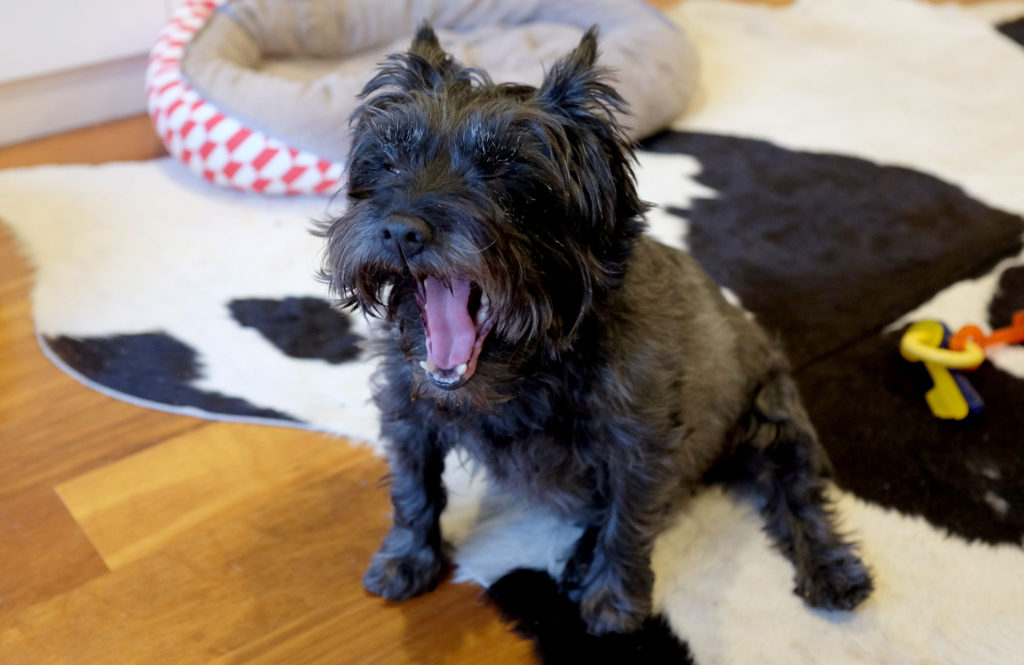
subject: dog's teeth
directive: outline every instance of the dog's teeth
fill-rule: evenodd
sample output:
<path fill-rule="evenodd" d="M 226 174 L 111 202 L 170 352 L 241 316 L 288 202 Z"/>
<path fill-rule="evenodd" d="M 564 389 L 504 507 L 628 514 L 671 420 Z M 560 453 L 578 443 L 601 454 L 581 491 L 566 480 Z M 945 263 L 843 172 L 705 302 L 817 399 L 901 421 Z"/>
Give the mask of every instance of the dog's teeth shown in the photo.
<path fill-rule="evenodd" d="M 477 324 L 482 324 L 486 319 L 489 313 L 489 308 L 485 305 L 482 304 L 476 315 L 476 320 Z"/>
<path fill-rule="evenodd" d="M 456 369 L 457 374 L 460 376 L 464 375 L 468 369 L 468 367 L 466 363 L 464 363 L 459 365 Z"/>
<path fill-rule="evenodd" d="M 421 361 L 419 366 L 425 370 L 425 371 L 433 373 L 437 368 L 436 364 L 432 362 L 428 361 Z"/>

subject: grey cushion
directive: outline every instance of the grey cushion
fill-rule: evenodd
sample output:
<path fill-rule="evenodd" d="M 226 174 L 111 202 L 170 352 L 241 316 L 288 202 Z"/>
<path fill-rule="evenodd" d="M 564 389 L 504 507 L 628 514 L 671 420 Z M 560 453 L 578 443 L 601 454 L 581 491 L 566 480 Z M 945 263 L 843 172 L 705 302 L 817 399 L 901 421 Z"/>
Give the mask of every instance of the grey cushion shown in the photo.
<path fill-rule="evenodd" d="M 638 138 L 660 130 L 684 110 L 696 85 L 697 55 L 686 37 L 662 14 L 639 0 L 262 0 L 229 0 L 210 18 L 185 49 L 181 67 L 185 78 L 200 95 L 247 125 L 328 160 L 343 162 L 349 152 L 348 119 L 357 104 L 356 96 L 386 54 L 407 49 L 414 30 L 425 18 L 433 24 L 444 48 L 464 64 L 484 68 L 496 80 L 540 84 L 545 66 L 574 47 L 587 27 L 597 23 L 601 30 L 601 62 L 615 71 L 616 87 L 630 105 L 631 116 L 621 119 L 631 137 Z"/>

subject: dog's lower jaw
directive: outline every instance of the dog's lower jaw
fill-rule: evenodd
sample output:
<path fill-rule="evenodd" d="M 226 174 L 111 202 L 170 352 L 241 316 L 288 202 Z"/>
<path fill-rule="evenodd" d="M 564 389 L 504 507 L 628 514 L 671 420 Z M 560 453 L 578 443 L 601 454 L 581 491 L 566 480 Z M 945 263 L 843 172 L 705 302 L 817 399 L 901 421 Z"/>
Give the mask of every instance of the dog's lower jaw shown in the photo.
<path fill-rule="evenodd" d="M 439 375 L 421 363 L 421 366 L 426 373 L 427 379 L 435 386 L 443 390 L 452 391 L 459 389 L 467 383 L 471 377 L 465 376 L 465 371 L 453 378 L 447 379 Z"/>

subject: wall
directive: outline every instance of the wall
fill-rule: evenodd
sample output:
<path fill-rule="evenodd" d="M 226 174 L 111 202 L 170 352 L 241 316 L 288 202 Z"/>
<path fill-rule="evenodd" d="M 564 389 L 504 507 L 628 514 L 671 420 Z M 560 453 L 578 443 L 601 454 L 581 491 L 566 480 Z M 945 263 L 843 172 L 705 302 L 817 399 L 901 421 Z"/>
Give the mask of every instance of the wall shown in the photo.
<path fill-rule="evenodd" d="M 147 54 L 169 13 L 181 0 L 45 0 L 19 1 L 3 0 L 0 4 L 0 145 L 144 112 L 145 104 L 143 89 Z"/>

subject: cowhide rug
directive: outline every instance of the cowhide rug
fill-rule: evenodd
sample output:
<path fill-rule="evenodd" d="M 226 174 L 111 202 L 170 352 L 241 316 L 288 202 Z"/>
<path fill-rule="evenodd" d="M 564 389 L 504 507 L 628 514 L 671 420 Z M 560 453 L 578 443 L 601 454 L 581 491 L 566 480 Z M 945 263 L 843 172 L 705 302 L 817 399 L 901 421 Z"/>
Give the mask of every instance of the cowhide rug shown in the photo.
<path fill-rule="evenodd" d="M 673 11 L 703 55 L 703 85 L 698 104 L 675 128 L 644 143 L 638 172 L 643 195 L 654 203 L 651 232 L 692 252 L 720 282 L 786 343 L 811 414 L 837 467 L 835 496 L 842 525 L 859 539 L 876 576 L 877 592 L 853 614 L 809 610 L 792 592 L 792 569 L 761 532 L 755 506 L 713 487 L 693 500 L 658 542 L 655 553 L 657 619 L 631 637 L 588 638 L 570 603 L 557 595 L 549 573 L 558 571 L 577 532 L 557 518 L 485 495 L 486 478 L 449 463 L 452 499 L 443 527 L 456 544 L 460 578 L 479 582 L 534 641 L 547 663 L 1021 663 L 1024 652 L 1024 347 L 1000 347 L 971 379 L 988 409 L 964 422 L 939 421 L 925 407 L 926 374 L 897 353 L 899 335 L 914 319 L 939 318 L 953 329 L 970 322 L 997 328 L 1024 305 L 1024 3 L 1010 1 L 974 9 L 904 0 L 805 0 L 781 9 L 692 0 Z M 197 415 L 309 427 L 373 441 L 377 431 L 364 350 L 372 332 L 360 317 L 334 314 L 314 278 L 321 246 L 308 230 L 339 201 L 264 198 L 212 189 L 172 160 L 95 167 L 45 167 L 0 173 L 0 217 L 12 227 L 37 270 L 34 313 L 41 346 L 58 366 L 94 388 L 140 404 Z"/>

